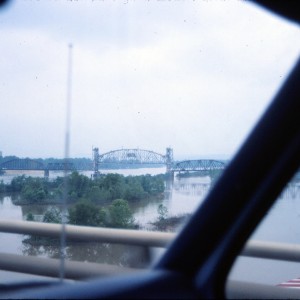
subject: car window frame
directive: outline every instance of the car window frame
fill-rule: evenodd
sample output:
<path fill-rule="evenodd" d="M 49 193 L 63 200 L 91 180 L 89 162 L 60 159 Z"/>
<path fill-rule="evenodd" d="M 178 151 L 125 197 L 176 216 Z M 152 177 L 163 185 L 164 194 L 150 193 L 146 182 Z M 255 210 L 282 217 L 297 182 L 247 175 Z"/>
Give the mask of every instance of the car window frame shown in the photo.
<path fill-rule="evenodd" d="M 242 249 L 246 241 L 300 165 L 300 119 L 298 115 L 300 108 L 300 103 L 298 99 L 300 92 L 300 58 L 267 110 L 203 203 L 173 242 L 159 262 L 149 270 L 141 274 L 102 280 L 97 279 L 87 283 L 65 284 L 45 289 L 33 289 L 14 294 L 15 297 L 30 298 L 40 297 L 47 298 L 69 297 L 76 298 L 114 298 L 118 297 L 129 298 L 154 297 L 163 296 L 180 298 L 184 297 L 221 298 L 225 297 L 225 287 L 228 274 L 234 261 Z M 250 171 L 255 165 L 255 172 Z"/>

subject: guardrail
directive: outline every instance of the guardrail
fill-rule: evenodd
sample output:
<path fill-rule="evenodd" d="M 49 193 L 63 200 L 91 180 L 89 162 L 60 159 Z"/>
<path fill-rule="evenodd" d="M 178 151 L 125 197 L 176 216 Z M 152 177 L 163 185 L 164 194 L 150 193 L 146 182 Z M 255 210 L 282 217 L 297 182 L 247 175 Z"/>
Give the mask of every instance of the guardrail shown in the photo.
<path fill-rule="evenodd" d="M 165 247 L 173 238 L 176 234 L 163 232 L 143 231 L 134 230 L 118 229 L 104 228 L 83 226 L 67 225 L 65 227 L 66 238 L 69 240 L 96 242 L 113 243 L 135 245 L 154 247 Z M 0 232 L 20 234 L 31 235 L 37 235 L 49 237 L 60 237 L 62 226 L 59 224 L 54 224 L 38 222 L 21 221 L 1 220 L 0 223 Z"/>
<path fill-rule="evenodd" d="M 68 240 L 84 241 L 104 243 L 112 243 L 134 245 L 146 247 L 158 247 L 165 248 L 177 234 L 162 232 L 144 231 L 90 227 L 67 225 L 65 226 L 66 236 Z M 43 258 L 10 254 L 0 253 L 0 270 L 11 271 L 45 276 L 56 277 L 59 271 L 60 262 L 56 259 Z M 245 256 L 260 258 L 300 262 L 300 245 L 278 243 L 262 241 L 249 241 L 240 255 Z M 138 271 L 138 269 L 126 268 L 103 264 L 70 261 L 66 261 L 65 268 L 65 274 L 66 278 L 75 279 L 81 279 L 96 276 L 107 276 L 129 272 Z M 61 232 L 61 225 L 35 222 L 22 221 L 0 220 L 0 232 L 30 235 L 37 235 L 49 237 L 59 237 Z"/>

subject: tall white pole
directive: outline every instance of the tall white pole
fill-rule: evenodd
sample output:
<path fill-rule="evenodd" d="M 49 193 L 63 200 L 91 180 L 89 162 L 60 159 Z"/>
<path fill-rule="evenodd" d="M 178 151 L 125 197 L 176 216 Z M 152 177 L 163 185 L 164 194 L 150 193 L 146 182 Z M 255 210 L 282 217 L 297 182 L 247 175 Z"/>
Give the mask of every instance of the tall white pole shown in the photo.
<path fill-rule="evenodd" d="M 72 88 L 72 51 L 73 47 L 72 44 L 69 44 L 68 61 L 67 84 L 67 88 L 66 111 L 66 117 L 65 140 L 65 149 L 64 180 L 64 189 L 62 202 L 63 206 L 62 211 L 62 225 L 61 236 L 60 259 L 60 272 L 59 276 L 61 281 L 63 281 L 65 276 L 65 260 L 66 252 L 65 254 L 66 242 L 66 234 L 65 230 L 67 215 L 67 206 L 66 206 L 68 194 L 68 190 L 69 190 L 67 177 L 68 175 L 68 161 L 70 154 L 70 134 L 71 112 Z"/>

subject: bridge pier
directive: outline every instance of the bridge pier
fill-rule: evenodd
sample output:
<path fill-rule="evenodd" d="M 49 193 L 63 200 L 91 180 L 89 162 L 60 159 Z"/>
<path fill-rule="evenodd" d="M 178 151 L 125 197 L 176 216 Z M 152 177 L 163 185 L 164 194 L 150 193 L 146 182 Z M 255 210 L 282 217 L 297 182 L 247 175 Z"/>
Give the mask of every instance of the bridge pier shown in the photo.
<path fill-rule="evenodd" d="M 165 196 L 168 200 L 172 199 L 173 186 L 174 182 L 174 172 L 170 171 L 172 172 L 168 172 L 166 173 L 165 182 L 166 183 L 165 190 Z"/>
<path fill-rule="evenodd" d="M 174 178 L 174 172 L 168 172 L 170 173 L 166 173 L 166 190 L 171 190 L 173 188 Z"/>
<path fill-rule="evenodd" d="M 93 148 L 93 160 L 94 174 L 92 175 L 94 179 L 99 177 L 100 176 L 99 167 L 99 148 Z"/>
<path fill-rule="evenodd" d="M 44 172 L 44 178 L 48 179 L 49 177 L 49 169 L 45 169 Z"/>
<path fill-rule="evenodd" d="M 166 149 L 166 173 L 170 173 L 172 169 L 173 159 L 173 149 L 169 147 L 167 148 Z M 173 175 L 174 177 L 174 172 Z"/>

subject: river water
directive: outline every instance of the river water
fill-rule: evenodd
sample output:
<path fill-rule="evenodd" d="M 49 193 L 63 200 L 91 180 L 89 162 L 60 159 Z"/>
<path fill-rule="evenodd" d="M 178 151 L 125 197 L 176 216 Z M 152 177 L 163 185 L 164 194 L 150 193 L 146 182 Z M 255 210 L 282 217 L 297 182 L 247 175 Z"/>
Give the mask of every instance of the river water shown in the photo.
<path fill-rule="evenodd" d="M 192 213 L 202 200 L 208 191 L 210 186 L 210 179 L 207 175 L 206 177 L 174 178 L 173 184 L 167 183 L 167 188 L 162 199 L 154 199 L 141 201 L 137 203 L 129 203 L 134 216 L 135 222 L 139 224 L 142 229 L 151 230 L 152 227 L 151 222 L 157 221 L 158 215 L 157 207 L 161 204 L 168 208 L 168 216 L 177 216 Z M 117 264 L 122 266 L 141 267 L 145 264 L 143 252 L 145 250 L 138 247 L 130 247 L 122 245 L 100 245 L 96 243 L 80 243 L 67 246 L 67 254 L 69 259 L 83 261 L 88 261 Z M 6 243 L 0 243 L 0 252 L 27 255 L 32 255 L 56 258 L 59 257 L 59 245 L 33 245 L 24 242 L 27 237 L 23 235 L 0 233 L 0 239 Z M 25 220 L 28 213 L 31 212 L 34 216 L 36 220 L 42 220 L 43 215 L 51 205 L 31 205 L 17 206 L 13 204 L 11 197 L 5 196 L 0 199 L 0 218 L 12 220 Z M 148 168 L 142 169 L 106 170 L 101 173 L 117 173 L 125 175 L 134 175 L 149 174 L 153 175 L 165 173 L 165 168 Z M 20 175 L 20 173 L 10 172 L 1 177 L 0 179 L 7 183 L 15 176 Z M 22 174 L 39 177 L 43 176 L 43 172 L 36 171 Z M 50 172 L 50 179 L 59 176 L 63 176 L 63 172 Z M 93 174 L 90 171 L 80 172 L 89 177 Z"/>
<path fill-rule="evenodd" d="M 161 204 L 167 207 L 169 216 L 177 216 L 193 212 L 196 208 L 202 202 L 209 190 L 211 179 L 208 176 L 204 177 L 174 178 L 174 182 L 166 191 L 163 199 L 142 201 L 137 204 L 130 204 L 136 221 L 144 229 L 151 229 L 151 223 L 157 219 L 158 215 L 157 208 Z M 300 182 L 292 182 L 287 187 L 265 218 L 257 231 L 251 237 L 256 240 L 262 240 L 300 244 Z M 91 243 L 68 245 L 66 252 L 69 259 L 74 260 L 116 264 L 121 266 L 142 267 L 146 265 L 144 249 L 137 247 L 121 245 L 114 245 Z M 231 279 L 265 283 L 274 285 L 287 280 L 300 277 L 300 264 L 269 260 L 240 257 L 230 275 Z M 59 245 L 49 244 L 35 246 L 23 242 L 26 237 L 20 235 L 0 233 L 0 252 L 27 255 L 32 255 L 59 258 Z M 43 215 L 49 206 L 15 206 L 12 202 L 11 197 L 0 197 L 0 219 L 23 220 L 30 211 L 37 217 Z M 102 173 L 119 173 L 124 175 L 159 174 L 166 172 L 164 168 L 108 170 Z M 9 174 L 5 176 L 1 176 L 0 180 L 9 181 L 17 174 Z M 61 172 L 50 172 L 50 177 L 62 176 Z M 30 176 L 43 176 L 42 172 L 31 173 Z M 86 176 L 91 176 L 92 172 L 83 172 Z"/>

